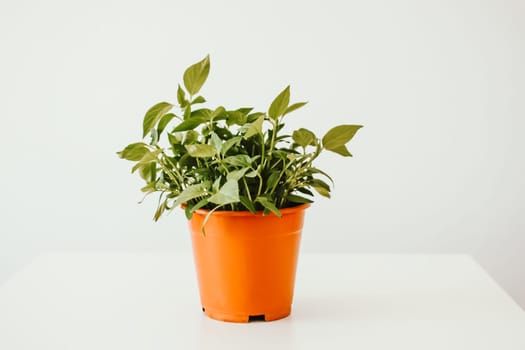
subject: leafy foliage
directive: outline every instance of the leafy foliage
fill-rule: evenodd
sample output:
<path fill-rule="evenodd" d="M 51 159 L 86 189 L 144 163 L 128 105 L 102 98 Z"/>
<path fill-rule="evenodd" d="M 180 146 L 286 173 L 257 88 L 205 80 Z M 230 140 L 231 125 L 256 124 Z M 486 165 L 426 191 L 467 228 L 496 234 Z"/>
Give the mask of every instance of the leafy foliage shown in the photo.
<path fill-rule="evenodd" d="M 181 112 L 180 116 L 172 112 L 174 105 L 167 102 L 161 102 L 148 109 L 143 121 L 143 138 L 149 135 L 152 141 L 132 143 L 117 153 L 121 158 L 135 162 L 131 172 L 138 172 L 146 184 L 141 190 L 147 194 L 160 191 L 159 204 L 153 219 L 157 220 L 164 212 L 182 204 L 186 206 L 185 212 L 188 219 L 198 208 L 240 211 L 247 210 L 254 213 L 259 210 L 281 216 L 279 209 L 312 202 L 313 190 L 325 197 L 330 197 L 331 186 L 324 180 L 332 181 L 329 175 L 313 166 L 313 162 L 325 149 L 344 156 L 351 156 L 346 146 L 362 125 L 340 125 L 331 129 L 320 139 L 311 131 L 303 128 L 293 131 L 292 135 L 282 135 L 284 116 L 304 106 L 306 102 L 290 103 L 290 86 L 286 87 L 271 103 L 267 112 L 253 112 L 251 108 L 227 109 L 221 106 L 215 109 L 194 107 L 207 101 L 203 96 L 195 96 L 206 82 L 210 68 L 210 59 L 207 57 L 186 69 L 183 78 L 184 88 L 178 85 L 177 102 Z"/>

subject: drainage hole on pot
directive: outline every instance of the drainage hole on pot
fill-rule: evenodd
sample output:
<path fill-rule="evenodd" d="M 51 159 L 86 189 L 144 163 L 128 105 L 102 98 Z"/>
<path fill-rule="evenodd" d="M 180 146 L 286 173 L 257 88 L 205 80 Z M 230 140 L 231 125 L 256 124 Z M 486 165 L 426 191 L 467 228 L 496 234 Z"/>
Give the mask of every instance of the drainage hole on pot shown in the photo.
<path fill-rule="evenodd" d="M 259 321 L 265 321 L 265 315 L 263 314 L 261 315 L 250 315 L 248 321 L 248 322 Z"/>

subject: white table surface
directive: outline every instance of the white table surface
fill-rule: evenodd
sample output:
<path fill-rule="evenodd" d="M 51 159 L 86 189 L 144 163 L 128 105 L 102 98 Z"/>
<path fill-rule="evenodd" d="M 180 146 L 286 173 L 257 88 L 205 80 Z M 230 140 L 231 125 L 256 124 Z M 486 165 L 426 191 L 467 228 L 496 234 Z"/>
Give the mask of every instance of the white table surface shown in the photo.
<path fill-rule="evenodd" d="M 482 269 L 471 257 L 460 255 L 316 255 L 302 254 L 299 263 L 294 304 L 291 317 L 279 321 L 236 324 L 210 320 L 201 313 L 192 255 L 169 253 L 51 253 L 38 256 L 31 264 L 0 286 L 0 350 L 31 349 L 113 349 L 324 349 L 485 349 L 525 349 L 525 313 Z"/>

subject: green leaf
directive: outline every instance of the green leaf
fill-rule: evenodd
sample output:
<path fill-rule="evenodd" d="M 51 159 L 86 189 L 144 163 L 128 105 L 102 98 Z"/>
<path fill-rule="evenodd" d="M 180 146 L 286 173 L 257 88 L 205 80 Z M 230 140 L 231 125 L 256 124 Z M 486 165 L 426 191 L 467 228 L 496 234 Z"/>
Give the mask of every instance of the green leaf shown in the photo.
<path fill-rule="evenodd" d="M 278 209 L 273 202 L 271 202 L 268 198 L 264 197 L 256 197 L 258 198 L 254 201 L 258 202 L 263 205 L 264 208 L 272 212 L 279 217 L 282 217 L 282 214 Z"/>
<path fill-rule="evenodd" d="M 189 186 L 182 191 L 173 204 L 173 207 L 178 206 L 190 200 L 204 195 L 207 194 L 206 187 L 202 184 L 197 184 Z"/>
<path fill-rule="evenodd" d="M 145 181 L 148 183 L 152 182 L 155 183 L 156 177 L 156 163 L 152 162 L 150 163 L 139 163 L 140 165 L 138 168 L 140 177 Z"/>
<path fill-rule="evenodd" d="M 146 179 L 145 175 L 144 174 L 144 179 L 147 181 L 155 181 L 157 177 L 157 171 L 158 169 L 157 164 L 156 162 L 153 162 L 149 163 L 149 179 Z M 165 173 L 161 172 L 161 176 L 165 175 L 163 174 Z M 141 176 L 143 175 L 142 173 Z"/>
<path fill-rule="evenodd" d="M 230 126 L 235 124 L 237 125 L 241 125 L 241 126 L 247 123 L 247 115 L 239 111 L 228 111 L 227 123 L 229 127 Z"/>
<path fill-rule="evenodd" d="M 184 139 L 184 144 L 190 144 L 195 143 L 197 142 L 199 137 L 199 133 L 193 130 L 190 130 L 186 132 Z"/>
<path fill-rule="evenodd" d="M 149 109 L 146 114 L 143 121 L 143 139 L 152 130 L 159 121 L 168 111 L 172 109 L 173 105 L 169 103 L 165 102 L 160 102 Z"/>
<path fill-rule="evenodd" d="M 172 132 L 177 132 L 191 130 L 195 129 L 198 126 L 207 121 L 207 119 L 202 117 L 191 117 L 183 121 L 172 130 Z"/>
<path fill-rule="evenodd" d="M 243 108 L 239 108 L 235 111 L 241 112 L 241 113 L 246 115 L 252 111 L 254 109 L 251 107 L 241 107 Z"/>
<path fill-rule="evenodd" d="M 204 59 L 188 67 L 184 73 L 183 78 L 184 84 L 186 89 L 191 95 L 196 95 L 201 88 L 206 80 L 208 76 L 210 68 L 209 54 Z"/>
<path fill-rule="evenodd" d="M 333 185 L 334 183 L 332 177 L 325 172 L 317 168 L 313 167 L 309 167 L 308 170 L 311 174 L 317 173 L 321 174 L 330 180 Z"/>
<path fill-rule="evenodd" d="M 325 197 L 330 198 L 330 186 L 323 181 L 318 179 L 313 179 L 311 186 L 321 195 Z"/>
<path fill-rule="evenodd" d="M 187 151 L 183 145 L 179 143 L 174 143 L 172 144 L 171 145 L 171 149 L 173 153 L 175 156 L 179 156 L 186 155 L 187 153 Z M 176 158 L 175 160 L 174 158 L 173 161 L 177 162 Z M 172 134 L 167 134 L 170 135 Z M 170 139 L 171 141 L 171 138 Z"/>
<path fill-rule="evenodd" d="M 330 198 L 330 191 L 325 189 L 321 187 L 316 186 L 312 186 L 319 194 L 325 197 Z"/>
<path fill-rule="evenodd" d="M 256 210 L 254 204 L 247 197 L 243 196 L 239 196 L 240 201 L 246 209 L 248 209 L 251 213 L 255 214 L 256 212 Z"/>
<path fill-rule="evenodd" d="M 184 120 L 188 119 L 190 117 L 191 113 L 191 104 L 188 103 L 184 109 L 183 116 Z"/>
<path fill-rule="evenodd" d="M 192 157 L 187 153 L 182 154 L 181 152 L 182 155 L 179 160 L 178 162 L 180 167 L 190 169 L 197 165 L 196 159 Z"/>
<path fill-rule="evenodd" d="M 185 96 L 185 93 L 179 83 L 177 93 L 177 98 L 179 105 L 181 109 L 186 107 L 188 104 L 188 102 Z"/>
<path fill-rule="evenodd" d="M 252 123 L 260 117 L 263 116 L 265 116 L 265 113 L 259 112 L 255 112 L 248 115 L 247 116 L 247 121 L 248 123 Z"/>
<path fill-rule="evenodd" d="M 268 113 L 269 117 L 273 119 L 276 119 L 284 114 L 288 106 L 290 97 L 290 86 L 287 86 L 273 101 L 270 106 Z"/>
<path fill-rule="evenodd" d="M 161 172 L 160 176 L 156 183 L 156 190 L 159 191 L 167 191 L 169 188 L 169 184 L 165 182 L 164 175 L 164 174 L 165 173 Z M 156 163 L 151 163 L 154 164 Z"/>
<path fill-rule="evenodd" d="M 280 178 L 280 172 L 278 171 L 274 171 L 268 176 L 266 187 L 271 190 L 276 184 Z"/>
<path fill-rule="evenodd" d="M 165 114 L 160 120 L 157 127 L 157 131 L 159 136 L 161 135 L 167 125 L 175 116 L 175 114 L 171 113 L 167 113 L 169 114 Z"/>
<path fill-rule="evenodd" d="M 316 137 L 314 133 L 304 128 L 300 128 L 302 129 L 296 130 L 294 131 L 292 135 L 293 140 L 302 147 L 304 148 L 309 145 L 315 145 Z"/>
<path fill-rule="evenodd" d="M 247 139 L 257 134 L 261 134 L 262 136 L 262 127 L 264 120 L 264 115 L 262 115 L 256 120 L 250 124 L 245 134 L 245 138 Z"/>
<path fill-rule="evenodd" d="M 210 120 L 222 120 L 227 118 L 228 114 L 223 106 L 218 106 L 210 115 Z"/>
<path fill-rule="evenodd" d="M 343 146 L 340 146 L 329 150 L 335 153 L 339 154 L 346 157 L 352 157 L 352 155 L 347 148 L 346 145 L 341 145 Z"/>
<path fill-rule="evenodd" d="M 289 194 L 287 197 L 287 201 L 294 203 L 301 203 L 299 204 L 308 203 L 312 203 L 314 202 L 310 199 L 300 196 L 292 194 Z"/>
<path fill-rule="evenodd" d="M 292 161 L 297 161 L 297 159 L 304 157 L 304 155 L 292 153 L 288 153 L 290 154 L 287 154 L 287 159 L 291 160 Z"/>
<path fill-rule="evenodd" d="M 208 198 L 208 201 L 216 204 L 221 205 L 239 202 L 239 191 L 238 182 L 235 180 L 228 180 L 222 187 L 219 192 Z"/>
<path fill-rule="evenodd" d="M 213 125 L 213 129 L 216 134 L 223 140 L 226 140 L 232 138 L 233 136 L 232 132 L 227 128 L 218 126 L 219 125 Z"/>
<path fill-rule="evenodd" d="M 235 170 L 227 174 L 227 180 L 233 180 L 237 181 L 241 179 L 250 168 L 246 168 L 248 167 L 237 170 Z"/>
<path fill-rule="evenodd" d="M 343 146 L 352 139 L 355 134 L 362 126 L 360 125 L 339 125 L 329 130 L 325 135 L 322 140 L 323 146 L 325 149 L 333 151 Z"/>
<path fill-rule="evenodd" d="M 173 134 L 172 133 L 168 133 L 168 140 L 171 145 L 177 144 L 181 144 L 182 141 L 181 136 L 182 135 L 181 133 L 177 133 Z"/>
<path fill-rule="evenodd" d="M 222 177 L 223 176 L 220 176 L 216 178 L 212 185 L 212 191 L 214 192 L 218 192 L 220 188 Z"/>
<path fill-rule="evenodd" d="M 191 104 L 195 104 L 204 103 L 206 102 L 205 98 L 202 96 L 198 96 L 192 100 L 191 103 Z"/>
<path fill-rule="evenodd" d="M 194 205 L 187 205 L 185 210 L 185 214 L 188 220 L 190 220 L 192 216 L 193 213 L 198 209 L 199 209 L 208 204 L 208 199 L 206 198 L 204 198 Z"/>
<path fill-rule="evenodd" d="M 211 110 L 207 108 L 203 108 L 199 109 L 192 111 L 189 118 L 199 118 L 208 121 L 212 119 L 212 110 Z"/>
<path fill-rule="evenodd" d="M 239 136 L 237 136 L 226 140 L 222 145 L 221 152 L 224 156 L 233 146 L 240 144 L 238 143 L 243 139 Z"/>
<path fill-rule="evenodd" d="M 217 154 L 221 152 L 222 146 L 222 140 L 218 137 L 216 133 L 212 132 L 211 134 L 210 141 L 211 146 L 215 149 Z"/>
<path fill-rule="evenodd" d="M 145 193 L 152 193 L 156 191 L 156 182 L 150 182 L 145 186 L 141 188 L 141 191 Z"/>
<path fill-rule="evenodd" d="M 134 143 L 127 146 L 121 151 L 116 153 L 119 155 L 120 159 L 121 158 L 132 161 L 137 161 L 141 160 L 144 155 L 148 152 L 149 152 L 149 149 L 145 143 L 139 142 L 138 143 Z"/>
<path fill-rule="evenodd" d="M 258 175 L 258 171 L 256 170 L 254 170 L 250 172 L 246 174 L 245 173 L 245 177 L 250 178 L 254 178 Z"/>
<path fill-rule="evenodd" d="M 141 169 L 142 171 L 142 169 L 145 165 L 145 163 L 139 163 L 141 162 L 137 163 L 132 167 L 131 171 L 132 175 L 136 170 Z M 147 179 L 145 179 L 145 181 L 150 181 Z"/>
<path fill-rule="evenodd" d="M 158 160 L 157 156 L 161 153 L 162 150 L 158 149 L 154 151 L 150 151 L 148 150 L 139 161 L 139 163 L 134 166 L 132 172 L 134 172 L 138 167 L 138 165 L 143 164 L 145 164 L 153 162 L 157 162 Z"/>
<path fill-rule="evenodd" d="M 311 191 L 306 188 L 302 187 L 298 187 L 300 188 L 296 188 L 295 190 L 302 193 L 306 194 L 310 196 L 314 196 L 314 195 Z"/>
<path fill-rule="evenodd" d="M 187 144 L 189 145 L 185 145 L 185 147 L 190 155 L 193 157 L 202 158 L 212 157 L 216 155 L 216 151 L 214 147 L 204 144 Z"/>
<path fill-rule="evenodd" d="M 315 186 L 321 187 L 329 191 L 330 190 L 330 186 L 325 182 L 323 180 L 317 179 L 313 179 L 312 181 L 312 185 Z"/>
<path fill-rule="evenodd" d="M 156 211 L 154 215 L 154 221 L 158 221 L 158 220 L 167 207 L 167 200 L 162 201 L 164 202 L 159 202 L 159 204 Z"/>
<path fill-rule="evenodd" d="M 204 168 L 196 168 L 192 169 L 193 173 L 193 175 L 197 175 L 198 177 L 205 178 L 211 177 L 213 176 L 213 172 L 210 168 L 206 167 Z"/>
<path fill-rule="evenodd" d="M 283 115 L 289 114 L 290 113 L 302 107 L 308 103 L 306 102 L 298 102 L 300 103 L 295 103 L 286 108 L 286 109 Z"/>
<path fill-rule="evenodd" d="M 239 155 L 232 156 L 226 157 L 223 161 L 223 162 L 230 165 L 244 167 L 248 167 L 252 164 L 252 159 L 247 155 L 241 154 Z"/>

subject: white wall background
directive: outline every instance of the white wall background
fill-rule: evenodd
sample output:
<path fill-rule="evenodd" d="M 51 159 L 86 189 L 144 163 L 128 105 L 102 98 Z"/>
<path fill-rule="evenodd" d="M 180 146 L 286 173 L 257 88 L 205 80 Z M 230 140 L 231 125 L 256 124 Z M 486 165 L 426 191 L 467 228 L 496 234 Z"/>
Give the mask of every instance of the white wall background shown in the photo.
<path fill-rule="evenodd" d="M 444 253 L 471 253 L 515 299 L 525 306 L 525 137 L 525 2 L 519 0 L 373 1 L 194 1 L 152 0 L 140 2 L 117 0 L 68 1 L 4 0 L 0 3 L 0 116 L 1 120 L 0 283 L 39 252 L 46 249 L 191 250 L 184 217 L 179 211 L 153 224 L 154 198 L 139 206 L 141 180 L 129 174 L 130 164 L 117 158 L 114 152 L 139 138 L 143 113 L 160 100 L 175 101 L 177 84 L 185 67 L 211 53 L 212 71 L 203 93 L 213 105 L 266 107 L 276 94 L 290 82 L 295 100 L 309 100 L 308 107 L 288 117 L 291 128 L 306 126 L 321 134 L 334 124 L 359 122 L 365 125 L 350 147 L 355 157 L 349 160 L 327 155 L 317 164 L 331 173 L 337 182 L 332 201 L 320 199 L 308 214 L 303 243 L 304 251 L 341 252 Z"/>

